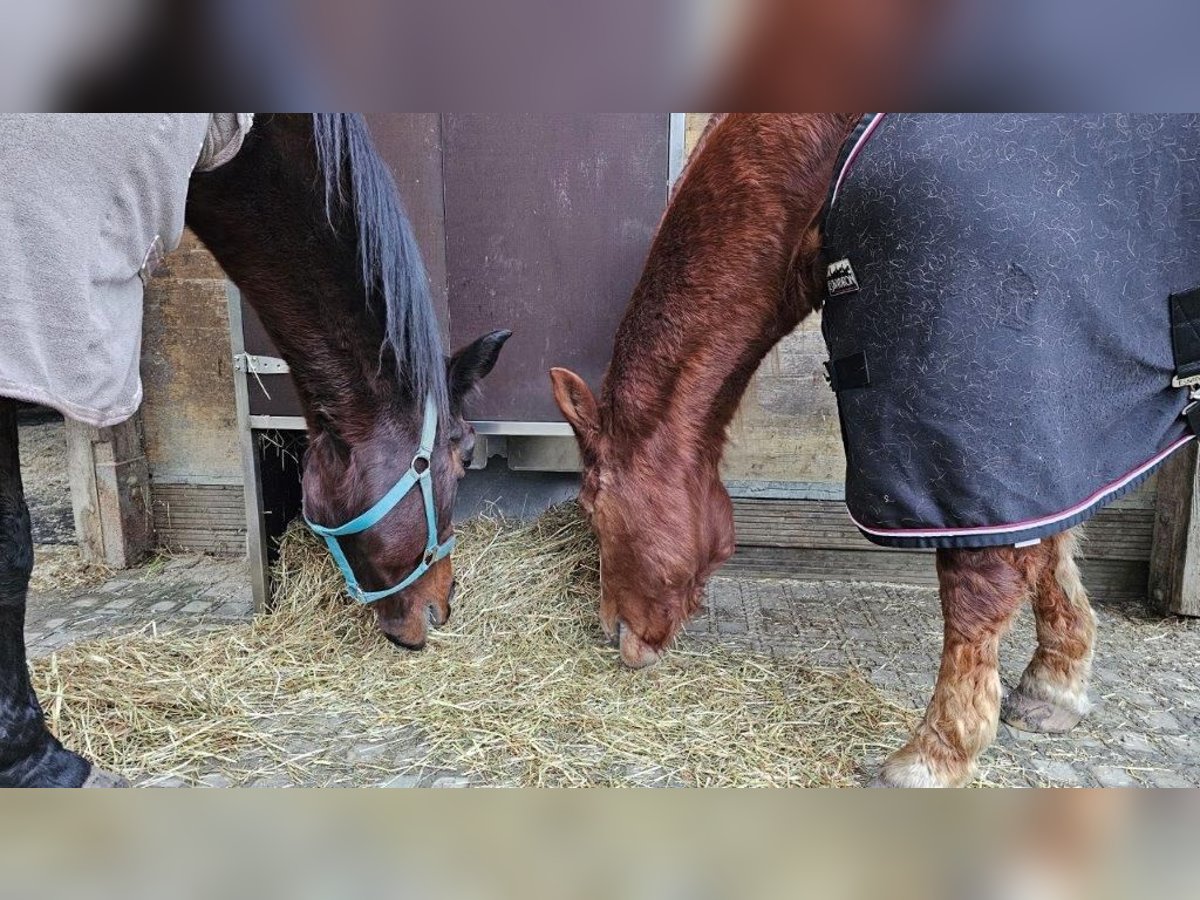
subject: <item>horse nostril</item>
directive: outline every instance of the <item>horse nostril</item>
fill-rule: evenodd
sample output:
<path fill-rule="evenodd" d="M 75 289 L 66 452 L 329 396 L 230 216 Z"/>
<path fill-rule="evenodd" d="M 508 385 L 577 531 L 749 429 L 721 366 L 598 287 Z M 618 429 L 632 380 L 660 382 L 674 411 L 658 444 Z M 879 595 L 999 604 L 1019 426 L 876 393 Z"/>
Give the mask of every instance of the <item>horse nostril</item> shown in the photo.
<path fill-rule="evenodd" d="M 622 631 L 624 627 L 622 621 L 618 619 L 614 628 L 610 643 L 614 647 L 619 647 L 621 642 Z"/>

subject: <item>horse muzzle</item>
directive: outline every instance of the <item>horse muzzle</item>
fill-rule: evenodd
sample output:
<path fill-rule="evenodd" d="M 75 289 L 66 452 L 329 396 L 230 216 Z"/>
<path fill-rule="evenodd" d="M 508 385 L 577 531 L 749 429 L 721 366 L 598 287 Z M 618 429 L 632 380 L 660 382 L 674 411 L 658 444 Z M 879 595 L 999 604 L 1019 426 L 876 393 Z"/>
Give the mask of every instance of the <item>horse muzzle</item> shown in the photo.
<path fill-rule="evenodd" d="M 613 642 L 619 647 L 622 661 L 629 668 L 637 670 L 649 667 L 660 661 L 661 653 L 642 640 L 633 630 L 618 619 L 614 632 Z"/>

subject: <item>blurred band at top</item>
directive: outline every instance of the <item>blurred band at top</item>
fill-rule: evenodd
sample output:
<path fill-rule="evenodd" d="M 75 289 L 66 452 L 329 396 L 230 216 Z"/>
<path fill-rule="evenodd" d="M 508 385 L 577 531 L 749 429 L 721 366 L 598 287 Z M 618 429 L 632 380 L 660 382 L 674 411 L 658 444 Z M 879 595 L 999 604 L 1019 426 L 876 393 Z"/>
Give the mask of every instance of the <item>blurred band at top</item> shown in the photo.
<path fill-rule="evenodd" d="M 1188 46 L 1200 23 L 1200 5 L 1184 0 L 752 0 L 396 0 L 0 0 L 0 104 L 6 109 L 111 108 L 160 104 L 292 110 L 325 108 L 632 109 L 690 108 L 823 110 L 832 108 L 1174 110 L 1198 105 L 1200 57 Z"/>

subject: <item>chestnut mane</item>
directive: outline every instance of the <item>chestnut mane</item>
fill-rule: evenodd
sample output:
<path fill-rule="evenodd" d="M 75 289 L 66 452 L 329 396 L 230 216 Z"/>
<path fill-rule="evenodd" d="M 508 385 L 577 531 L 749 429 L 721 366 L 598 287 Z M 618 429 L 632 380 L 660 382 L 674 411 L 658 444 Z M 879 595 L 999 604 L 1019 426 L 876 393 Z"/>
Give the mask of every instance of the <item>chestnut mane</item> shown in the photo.
<path fill-rule="evenodd" d="M 619 445 L 635 446 L 662 423 L 687 417 L 692 427 L 672 430 L 695 436 L 701 456 L 719 460 L 725 430 L 750 379 L 763 356 L 813 307 L 810 269 L 819 245 L 811 232 L 822 208 L 836 155 L 857 115 L 783 115 L 727 114 L 710 121 L 679 182 L 655 236 L 644 270 L 616 335 L 613 357 L 604 381 L 600 403 L 604 430 Z"/>

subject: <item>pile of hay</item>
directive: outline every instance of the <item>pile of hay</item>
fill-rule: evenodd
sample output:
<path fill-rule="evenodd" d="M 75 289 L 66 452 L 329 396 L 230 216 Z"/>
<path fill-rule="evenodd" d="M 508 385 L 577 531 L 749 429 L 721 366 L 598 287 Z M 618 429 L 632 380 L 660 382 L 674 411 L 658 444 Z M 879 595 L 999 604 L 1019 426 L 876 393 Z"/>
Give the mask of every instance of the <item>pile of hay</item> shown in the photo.
<path fill-rule="evenodd" d="M 34 546 L 34 567 L 28 588 L 35 593 L 67 592 L 101 583 L 113 575 L 114 571 L 105 564 L 85 562 L 77 545 L 46 544 Z"/>
<path fill-rule="evenodd" d="M 151 629 L 74 646 L 35 665 L 35 681 L 53 729 L 71 746 L 131 776 L 172 774 L 189 781 L 217 771 L 242 784 L 271 771 L 304 784 L 338 783 L 346 765 L 346 741 L 420 748 L 404 762 L 380 754 L 368 779 L 359 760 L 354 780 L 375 781 L 402 768 L 457 771 L 485 783 L 509 785 L 843 785 L 855 782 L 857 761 L 877 755 L 912 723 L 910 714 L 888 702 L 857 672 L 817 671 L 797 662 L 684 641 L 654 670 L 634 673 L 623 668 L 597 627 L 598 583 L 595 544 L 572 503 L 525 526 L 485 517 L 462 526 L 455 560 L 460 586 L 453 617 L 420 654 L 399 652 L 379 636 L 370 613 L 344 599 L 342 580 L 323 547 L 302 526 L 289 529 L 281 548 L 276 611 L 251 623 L 222 627 L 200 635 L 167 634 Z"/>

